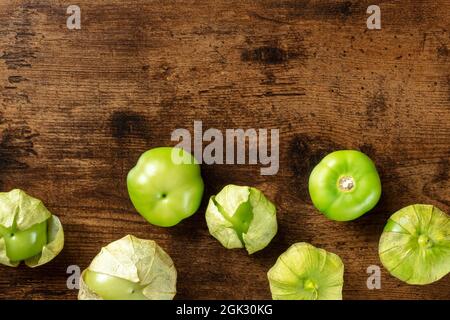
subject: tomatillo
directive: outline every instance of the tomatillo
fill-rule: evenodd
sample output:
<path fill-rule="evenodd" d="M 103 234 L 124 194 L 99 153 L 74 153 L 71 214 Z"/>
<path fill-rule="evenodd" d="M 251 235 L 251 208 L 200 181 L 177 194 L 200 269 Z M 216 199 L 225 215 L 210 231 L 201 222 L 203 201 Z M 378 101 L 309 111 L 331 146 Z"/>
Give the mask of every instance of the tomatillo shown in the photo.
<path fill-rule="evenodd" d="M 21 190 L 16 189 L 9 192 L 4 192 L 0 193 L 0 263 L 6 265 L 15 267 L 23 260 L 29 267 L 35 267 L 47 263 L 59 254 L 63 247 L 64 243 L 64 236 L 62 226 L 58 218 L 50 213 L 46 208 L 41 201 L 30 196 Z"/>
<path fill-rule="evenodd" d="M 317 248 L 310 244 L 302 242 L 293 244 L 287 251 L 280 255 L 275 264 L 267 273 L 269 282 L 273 300 L 342 300 L 342 295 L 344 266 L 339 256 L 323 249 Z"/>
<path fill-rule="evenodd" d="M 384 267 L 395 277 L 409 284 L 418 285 L 425 285 L 436 281 L 447 275 L 450 271 L 450 217 L 445 213 L 433 205 L 415 204 L 401 209 L 393 214 L 389 219 L 382 233 L 379 244 L 379 253 L 380 259 Z"/>
<path fill-rule="evenodd" d="M 131 201 L 138 212 L 149 222 L 155 225 L 165 227 L 173 226 L 196 212 L 200 206 L 204 188 L 204 184 L 200 172 L 200 166 L 192 155 L 181 148 L 162 147 L 149 150 L 141 155 L 135 167 L 128 172 L 127 183 L 128 191 Z"/>
<path fill-rule="evenodd" d="M 140 239 L 131 235 L 126 236 L 103 247 L 100 252 L 92 261 L 88 268 L 84 270 L 80 279 L 80 289 L 77 299 L 84 300 L 168 300 L 173 298 L 176 292 L 176 282 L 177 274 L 173 262 L 168 254 L 152 240 Z"/>
<path fill-rule="evenodd" d="M 86 270 L 83 278 L 85 283 L 87 284 L 90 290 L 101 297 L 105 300 L 149 300 L 143 293 L 144 286 L 124 279 L 106 274 Z"/>
<path fill-rule="evenodd" d="M 240 248 L 245 247 L 248 253 L 251 254 L 264 248 L 268 245 L 277 233 L 277 222 L 275 205 L 269 200 L 264 195 L 261 191 L 253 187 L 232 185 L 225 186 L 217 195 L 211 197 L 206 212 L 205 217 L 210 234 L 214 237 L 225 247 L 229 249 Z"/>
<path fill-rule="evenodd" d="M 0 225 L 0 236 L 2 236 L 5 242 L 6 248 L 6 254 L 11 261 L 20 261 L 25 260 L 39 254 L 47 243 L 47 223 L 45 220 L 44 222 L 38 223 L 23 231 L 19 231 L 12 227 L 10 228 L 5 228 Z"/>
<path fill-rule="evenodd" d="M 355 150 L 339 150 L 331 153 L 324 157 L 318 165 L 313 170 L 309 178 L 309 191 L 311 199 L 315 207 L 327 217 L 332 220 L 341 221 L 348 221 L 356 219 L 373 208 L 379 200 L 381 195 L 381 182 L 376 167 L 370 158 L 363 153 Z"/>

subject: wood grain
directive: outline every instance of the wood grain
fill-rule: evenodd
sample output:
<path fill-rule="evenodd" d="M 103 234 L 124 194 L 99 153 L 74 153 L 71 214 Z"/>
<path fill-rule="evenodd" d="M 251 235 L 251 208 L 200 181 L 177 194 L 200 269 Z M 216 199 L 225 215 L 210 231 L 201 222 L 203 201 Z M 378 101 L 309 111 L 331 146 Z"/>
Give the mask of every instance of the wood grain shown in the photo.
<path fill-rule="evenodd" d="M 37 269 L 0 267 L 0 299 L 75 299 L 77 292 L 66 288 L 66 267 L 75 264 L 84 269 L 102 246 L 127 234 L 156 240 L 173 258 L 179 274 L 177 299 L 270 299 L 266 273 L 278 256 L 294 242 L 305 241 L 339 254 L 345 263 L 344 299 L 450 299 L 450 277 L 424 287 L 409 286 L 395 279 L 382 268 L 382 290 L 367 290 L 366 267 L 380 264 L 377 252 L 378 238 L 389 215 L 404 206 L 414 203 L 431 203 L 449 213 L 450 195 L 449 161 L 450 157 L 450 2 L 443 0 L 403 1 L 378 1 L 382 11 L 382 31 L 369 31 L 366 27 L 366 7 L 374 1 L 299 1 L 291 0 L 233 1 L 133 1 L 129 0 L 77 1 L 82 11 L 82 29 L 71 31 L 66 28 L 66 3 L 59 1 L 1 1 L 0 6 L 0 188 L 4 192 L 18 187 L 43 200 L 49 209 L 62 219 L 66 235 L 65 249 L 54 261 Z M 125 182 L 126 174 L 143 151 L 155 146 L 172 145 L 169 134 L 176 128 L 192 129 L 194 120 L 202 120 L 204 128 L 280 128 L 280 170 L 276 176 L 259 176 L 259 165 L 225 165 L 201 166 L 207 189 L 199 213 L 172 228 L 166 229 L 151 226 L 136 213 L 128 198 Z M 313 208 L 307 192 L 307 179 L 312 167 L 328 152 L 343 147 L 364 150 L 376 163 L 382 176 L 383 196 L 376 209 L 353 223 L 329 222 Z M 279 233 L 271 244 L 262 252 L 249 256 L 242 250 L 226 250 L 209 235 L 204 218 L 205 205 L 209 196 L 228 183 L 251 185 L 260 189 L 278 205 Z"/>

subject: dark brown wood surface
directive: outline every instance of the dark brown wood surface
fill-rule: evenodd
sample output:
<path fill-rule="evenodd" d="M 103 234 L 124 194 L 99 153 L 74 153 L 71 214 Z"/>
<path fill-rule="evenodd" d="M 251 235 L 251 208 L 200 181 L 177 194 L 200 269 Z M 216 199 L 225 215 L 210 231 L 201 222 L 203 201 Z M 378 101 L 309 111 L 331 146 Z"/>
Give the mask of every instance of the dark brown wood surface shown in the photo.
<path fill-rule="evenodd" d="M 1 0 L 0 8 L 0 190 L 20 188 L 41 199 L 63 221 L 66 242 L 64 250 L 54 261 L 36 269 L 0 267 L 0 299 L 76 299 L 77 291 L 66 288 L 66 268 L 70 265 L 86 267 L 102 246 L 127 234 L 155 240 L 172 256 L 178 271 L 178 299 L 270 299 L 266 273 L 279 255 L 295 242 L 306 241 L 340 255 L 345 265 L 344 299 L 450 299 L 450 276 L 428 286 L 409 286 L 392 277 L 383 268 L 381 290 L 368 290 L 366 268 L 370 265 L 381 265 L 377 254 L 378 240 L 387 218 L 401 207 L 415 203 L 431 203 L 448 212 L 450 207 L 450 2 L 445 0 L 401 1 L 306 1 L 284 0 L 238 1 L 118 1 L 17 1 Z M 177 128 L 193 129 L 193 120 L 202 120 L 204 128 L 280 128 L 280 170 L 276 176 L 261 176 L 256 165 L 202 165 L 206 189 L 202 207 L 196 214 L 173 228 L 161 228 L 150 225 L 135 212 L 128 198 L 125 181 L 127 173 L 142 152 L 152 147 L 171 144 L 170 133 Z M 343 224 L 329 221 L 312 207 L 307 190 L 307 179 L 312 168 L 326 153 L 343 148 L 361 149 L 376 162 L 382 178 L 383 196 L 376 209 L 355 221 Z M 279 232 L 271 244 L 261 252 L 248 256 L 244 250 L 225 250 L 208 232 L 204 217 L 207 198 L 229 183 L 254 186 L 260 189 L 278 206 Z M 376 2 L 382 9 L 382 30 L 372 31 L 366 29 L 367 6 Z M 71 4 L 80 5 L 82 12 L 82 30 L 66 29 L 66 8 Z"/>

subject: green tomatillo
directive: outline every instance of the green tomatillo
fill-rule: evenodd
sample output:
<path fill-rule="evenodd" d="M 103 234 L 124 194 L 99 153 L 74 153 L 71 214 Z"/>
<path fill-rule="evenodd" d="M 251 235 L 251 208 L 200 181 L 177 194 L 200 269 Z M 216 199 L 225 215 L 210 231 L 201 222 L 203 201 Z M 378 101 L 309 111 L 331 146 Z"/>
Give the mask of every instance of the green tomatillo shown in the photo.
<path fill-rule="evenodd" d="M 344 266 L 341 260 L 338 256 L 323 249 L 317 248 L 307 243 L 296 243 L 280 256 L 275 264 L 267 273 L 273 300 L 342 300 L 342 294 Z"/>
<path fill-rule="evenodd" d="M 363 153 L 355 150 L 339 150 L 331 153 L 324 157 L 318 165 L 313 169 L 309 178 L 309 192 L 314 206 L 327 217 L 332 220 L 341 221 L 348 221 L 356 219 L 373 208 L 379 200 L 381 195 L 381 182 L 376 167 L 370 158 Z"/>
<path fill-rule="evenodd" d="M 42 221 L 44 222 L 38 223 L 23 231 L 18 231 L 15 227 L 7 228 L 0 226 L 0 236 L 2 236 L 5 242 L 7 257 L 12 261 L 20 261 L 25 260 L 39 254 L 47 243 L 47 221 Z"/>
<path fill-rule="evenodd" d="M 21 190 L 17 189 L 8 192 L 0 193 L 0 263 L 10 266 L 16 266 L 23 260 L 29 267 L 35 267 L 47 263 L 59 254 L 63 247 L 64 243 L 64 236 L 62 226 L 58 218 L 50 213 L 46 208 L 41 201 L 30 196 Z"/>
<path fill-rule="evenodd" d="M 209 231 L 223 246 L 229 249 L 245 247 L 248 253 L 251 254 L 264 248 L 268 245 L 277 232 L 276 207 L 267 199 L 262 192 L 255 188 L 245 186 L 227 185 L 216 195 L 211 197 L 206 212 L 206 219 Z"/>
<path fill-rule="evenodd" d="M 397 278 L 409 284 L 418 285 L 425 285 L 439 280 L 450 272 L 450 217 L 442 211 L 431 205 L 417 204 L 405 207 L 394 213 L 389 219 L 382 233 L 379 244 L 379 253 L 381 262 L 390 273 Z"/>
<path fill-rule="evenodd" d="M 173 298 L 176 292 L 176 283 L 177 273 L 172 260 L 166 252 L 152 240 L 140 239 L 130 235 L 113 242 L 102 248 L 100 253 L 94 258 L 88 268 L 83 271 L 80 281 L 80 289 L 77 299 L 84 300 L 169 300 Z"/>
<path fill-rule="evenodd" d="M 103 298 L 105 300 L 149 300 L 143 293 L 144 286 L 134 282 L 117 277 L 102 273 L 86 270 L 83 276 L 84 281 L 92 292 Z"/>
<path fill-rule="evenodd" d="M 189 153 L 180 148 L 162 147 L 149 150 L 141 155 L 135 167 L 128 172 L 127 183 L 128 191 L 131 201 L 138 212 L 149 222 L 158 226 L 169 227 L 175 225 L 196 212 L 200 205 L 204 189 L 204 184 L 200 172 L 200 167 L 193 156 Z"/>

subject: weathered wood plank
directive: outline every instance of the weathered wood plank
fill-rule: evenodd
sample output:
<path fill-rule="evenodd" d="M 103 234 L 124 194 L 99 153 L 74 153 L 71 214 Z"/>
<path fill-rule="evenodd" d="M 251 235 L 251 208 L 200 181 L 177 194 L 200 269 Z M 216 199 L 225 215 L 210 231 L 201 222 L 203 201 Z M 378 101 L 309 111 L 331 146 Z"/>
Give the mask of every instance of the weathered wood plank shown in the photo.
<path fill-rule="evenodd" d="M 66 246 L 62 254 L 52 263 L 36 269 L 0 267 L 0 298 L 73 299 L 77 293 L 66 288 L 66 266 L 77 263 L 84 269 L 102 245 L 129 233 L 156 240 L 173 257 L 179 273 L 178 298 L 270 298 L 266 273 L 278 256 L 293 242 L 306 241 L 339 254 L 346 265 L 344 299 L 450 299 L 450 277 L 421 288 L 404 285 L 383 271 L 382 290 L 367 290 L 365 269 L 372 264 L 380 265 L 377 253 L 378 240 L 387 217 L 399 208 L 412 203 L 433 203 L 448 212 L 450 207 L 449 161 L 450 157 L 450 3 L 446 1 L 379 1 L 382 11 L 382 31 L 368 31 L 365 27 L 367 1 L 162 1 L 77 1 L 82 10 L 82 30 L 66 30 L 66 6 L 58 1 L 24 1 L 0 1 L 0 185 L 3 192 L 17 186 L 42 199 L 53 212 L 61 217 L 66 233 Z M 151 147 L 170 144 L 170 132 L 176 128 L 192 128 L 194 120 L 202 120 L 205 128 L 280 128 L 280 172 L 274 177 L 260 176 L 258 166 L 202 166 L 207 188 L 203 206 L 197 214 L 174 228 L 162 229 L 147 224 L 133 209 L 126 192 L 125 177 L 141 152 Z M 309 199 L 306 184 L 310 170 L 324 154 L 339 148 L 359 148 L 372 157 L 379 167 L 383 182 L 383 197 L 377 208 L 357 221 L 344 224 L 331 222 L 316 212 Z M 276 203 L 279 210 L 279 233 L 267 249 L 250 257 L 243 251 L 226 251 L 208 233 L 203 216 L 207 198 L 227 183 L 249 184 L 261 189 Z"/>

